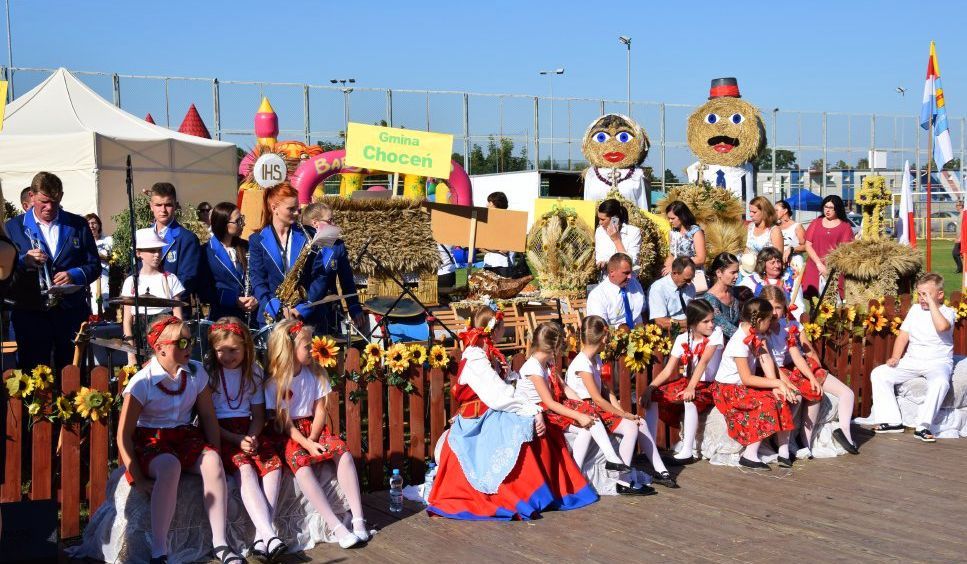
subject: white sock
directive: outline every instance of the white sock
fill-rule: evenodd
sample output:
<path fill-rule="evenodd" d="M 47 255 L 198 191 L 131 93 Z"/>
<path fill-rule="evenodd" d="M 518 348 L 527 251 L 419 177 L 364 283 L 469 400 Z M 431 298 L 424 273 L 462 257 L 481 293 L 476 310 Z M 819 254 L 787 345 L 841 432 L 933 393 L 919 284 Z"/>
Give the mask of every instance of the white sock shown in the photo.
<path fill-rule="evenodd" d="M 698 412 L 693 402 L 684 402 L 683 430 L 682 449 L 675 455 L 675 459 L 682 460 L 693 458 L 693 447 L 698 425 Z"/>
<path fill-rule="evenodd" d="M 760 442 L 755 442 L 745 447 L 743 452 L 742 457 L 750 461 L 756 462 L 760 461 L 758 454 Z"/>

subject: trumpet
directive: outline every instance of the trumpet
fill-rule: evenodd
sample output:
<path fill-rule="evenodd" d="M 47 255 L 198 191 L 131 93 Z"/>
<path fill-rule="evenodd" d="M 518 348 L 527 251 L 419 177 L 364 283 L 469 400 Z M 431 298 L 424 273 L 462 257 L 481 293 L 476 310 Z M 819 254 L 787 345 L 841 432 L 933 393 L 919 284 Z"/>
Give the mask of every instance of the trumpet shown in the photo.
<path fill-rule="evenodd" d="M 51 293 L 51 289 L 53 285 L 50 269 L 49 261 L 45 261 L 38 270 L 38 276 L 40 292 L 45 299 L 45 305 L 47 309 L 55 307 L 58 303 L 60 299 L 57 295 Z M 40 250 L 43 252 L 43 248 L 39 240 L 32 234 L 28 230 L 27 235 L 33 249 Z"/>

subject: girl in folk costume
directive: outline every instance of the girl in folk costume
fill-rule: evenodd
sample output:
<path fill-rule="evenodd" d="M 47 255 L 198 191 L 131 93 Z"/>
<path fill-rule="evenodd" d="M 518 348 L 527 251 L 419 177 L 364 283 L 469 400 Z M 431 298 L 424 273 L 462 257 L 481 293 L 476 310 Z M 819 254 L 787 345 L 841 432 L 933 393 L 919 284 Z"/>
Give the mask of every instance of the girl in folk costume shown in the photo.
<path fill-rule="evenodd" d="M 284 182 L 265 190 L 262 222 L 264 227 L 249 236 L 249 275 L 251 279 L 252 292 L 259 304 L 256 319 L 260 325 L 264 325 L 267 318 L 305 318 L 310 312 L 307 300 L 281 312 L 282 305 L 275 296 L 275 292 L 297 260 L 304 246 L 311 243 L 303 232 L 296 224 L 299 213 L 298 193 L 290 184 Z M 301 286 L 306 287 L 309 269 L 305 269 L 298 275 Z"/>
<path fill-rule="evenodd" d="M 477 520 L 533 519 L 539 517 L 542 511 L 554 509 L 569 510 L 585 506 L 597 500 L 597 496 L 572 459 L 562 436 L 545 425 L 541 407 L 536 403 L 522 400 L 514 396 L 514 388 L 505 382 L 494 367 L 507 365 L 504 357 L 492 344 L 503 334 L 503 314 L 483 306 L 473 313 L 471 327 L 459 335 L 465 350 L 451 391 L 456 414 L 449 431 L 440 440 L 437 473 L 426 510 L 431 514 L 458 519 Z"/>
<path fill-rule="evenodd" d="M 801 325 L 788 313 L 785 293 L 779 287 L 771 286 L 762 290 L 761 297 L 769 301 L 774 310 L 774 318 L 768 337 L 770 350 L 779 368 L 780 375 L 799 392 L 806 406 L 806 417 L 803 428 L 806 448 L 811 450 L 823 393 L 828 392 L 838 398 L 839 429 L 834 430 L 832 437 L 843 449 L 852 454 L 860 453 L 851 437 L 850 427 L 855 395 L 850 388 L 823 369 L 818 354 L 802 331 Z"/>
<path fill-rule="evenodd" d="M 739 328 L 726 345 L 712 391 L 715 405 L 725 418 L 729 436 L 745 448 L 739 460 L 739 465 L 750 468 L 767 470 L 771 468 L 759 459 L 758 452 L 761 441 L 775 434 L 779 442 L 779 464 L 787 467 L 791 465 L 789 458 L 789 436 L 794 427 L 790 404 L 799 403 L 797 390 L 778 377 L 775 364 L 763 337 L 771 327 L 773 308 L 769 302 L 760 298 L 752 298 L 743 306 Z M 760 365 L 765 376 L 755 375 Z"/>
<path fill-rule="evenodd" d="M 795 288 L 796 277 L 795 272 L 791 267 L 784 268 L 781 249 L 768 247 L 761 250 L 756 256 L 755 271 L 750 275 L 743 279 L 741 286 L 751 289 L 753 296 L 759 297 L 765 287 L 772 286 L 780 288 L 784 294 L 787 304 L 792 298 L 792 294 Z M 788 312 L 798 321 L 804 311 L 805 307 L 801 292 L 797 292 L 794 303 L 788 308 Z"/>
<path fill-rule="evenodd" d="M 327 411 L 326 403 L 331 387 L 326 373 L 311 358 L 312 327 L 295 320 L 286 320 L 276 325 L 268 340 L 268 377 L 265 387 L 266 408 L 274 413 L 274 431 L 281 434 L 285 461 L 293 472 L 300 489 L 336 536 L 341 547 L 348 548 L 370 538 L 363 513 L 358 478 L 354 462 L 346 443 L 331 433 L 326 423 Z M 336 474 L 339 485 L 350 506 L 353 530 L 348 530 L 335 514 L 313 469 L 313 465 L 329 461 L 336 463 Z"/>
<path fill-rule="evenodd" d="M 607 458 L 606 469 L 626 473 L 631 471 L 631 467 L 621 459 L 615 451 L 608 434 L 608 430 L 597 417 L 595 410 L 589 403 L 564 397 L 578 397 L 577 393 L 561 381 L 557 373 L 553 373 L 550 366 L 563 347 L 563 332 L 557 324 L 542 323 L 534 330 L 531 355 L 519 370 L 520 378 L 516 385 L 515 396 L 522 400 L 540 405 L 545 411 L 545 418 L 549 424 L 548 435 L 560 435 L 563 439 L 563 432 L 571 426 L 578 434 L 573 446 L 573 457 L 578 467 L 582 467 L 592 438 Z M 642 489 L 625 486 L 619 482 L 616 488 L 620 494 L 642 495 L 653 492 L 652 488 Z"/>
<path fill-rule="evenodd" d="M 281 461 L 270 441 L 260 440 L 259 436 L 265 423 L 265 400 L 263 390 L 263 375 L 255 360 L 254 346 L 250 332 L 240 319 L 233 317 L 224 317 L 217 320 L 209 329 L 209 350 L 206 356 L 206 368 L 209 374 L 215 413 L 220 426 L 222 463 L 227 472 L 234 473 L 239 484 L 243 503 L 256 529 L 256 536 L 251 548 L 252 553 L 261 558 L 274 558 L 288 548 L 277 535 L 272 523 L 272 515 L 278 496 L 281 480 Z"/>
<path fill-rule="evenodd" d="M 673 459 L 684 465 L 693 462 L 693 449 L 698 426 L 698 415 L 714 405 L 711 388 L 721 361 L 724 339 L 722 330 L 714 324 L 714 308 L 705 300 L 692 300 L 686 307 L 687 332 L 678 336 L 673 345 L 669 359 L 661 373 L 649 385 L 641 399 L 642 406 L 647 408 L 647 418 L 652 435 L 656 434 L 659 416 L 669 426 L 677 427 L 682 419 L 682 448 Z"/>
<path fill-rule="evenodd" d="M 126 477 L 133 487 L 150 497 L 151 529 L 151 564 L 167 562 L 169 530 L 174 513 L 181 471 L 187 471 L 202 475 L 204 502 L 211 528 L 215 556 L 225 563 L 245 563 L 226 542 L 227 489 L 222 463 L 219 456 L 220 436 L 207 375 L 201 364 L 189 359 L 194 340 L 181 320 L 172 316 L 164 316 L 151 323 L 146 340 L 154 353 L 147 365 L 133 376 L 123 391 L 124 400 L 119 420 L 118 436 L 119 456 L 126 469 Z M 197 411 L 202 429 L 190 425 L 193 409 Z"/>
<path fill-rule="evenodd" d="M 616 395 L 603 382 L 601 376 L 602 363 L 600 355 L 609 337 L 609 327 L 603 318 L 596 316 L 588 316 L 583 320 L 581 328 L 581 349 L 571 362 L 567 370 L 566 383 L 579 399 L 567 399 L 564 403 L 565 407 L 582 413 L 595 414 L 610 433 L 621 435 L 618 450 L 620 460 L 626 465 L 630 466 L 639 434 L 639 426 L 643 425 L 642 419 L 638 416 L 623 410 Z M 649 495 L 655 493 L 651 487 L 640 483 L 637 488 L 625 486 L 619 483 L 616 487 L 618 493 L 624 495 Z M 591 433 L 579 436 L 572 446 L 575 458 L 582 464 L 581 449 L 586 450 L 591 438 Z"/>

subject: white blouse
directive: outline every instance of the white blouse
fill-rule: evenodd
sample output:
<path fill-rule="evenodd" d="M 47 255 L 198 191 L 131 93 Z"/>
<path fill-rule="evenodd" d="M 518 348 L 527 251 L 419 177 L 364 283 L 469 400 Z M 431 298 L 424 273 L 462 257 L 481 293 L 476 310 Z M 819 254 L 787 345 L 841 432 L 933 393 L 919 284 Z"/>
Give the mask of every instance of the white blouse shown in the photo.
<path fill-rule="evenodd" d="M 600 394 L 602 388 L 601 373 L 602 362 L 598 356 L 593 362 L 582 352 L 579 352 L 573 359 L 568 367 L 566 374 L 566 384 L 578 395 L 580 399 L 591 399 L 591 396 L 580 373 L 585 372 L 591 374 Z"/>
<path fill-rule="evenodd" d="M 219 419 L 251 416 L 251 404 L 261 405 L 265 403 L 262 370 L 257 366 L 253 366 L 253 373 L 254 386 L 250 384 L 242 387 L 242 368 L 230 369 L 222 369 L 220 381 L 214 385 L 212 396 L 216 417 Z"/>
<path fill-rule="evenodd" d="M 736 363 L 735 358 L 746 358 L 751 372 L 755 373 L 758 363 L 758 358 L 750 354 L 749 346 L 743 342 L 747 335 L 741 324 L 725 347 L 720 365 L 715 377 L 716 382 L 724 384 L 742 384 Z"/>
<path fill-rule="evenodd" d="M 720 327 L 716 327 L 713 332 L 708 338 L 706 347 L 712 347 L 714 351 L 713 355 L 706 367 L 705 371 L 700 380 L 704 382 L 710 382 L 714 381 L 722 359 L 724 340 L 724 336 Z M 674 342 L 670 355 L 680 359 L 684 353 L 684 344 L 688 338 L 687 333 L 681 333 Z M 699 339 L 693 338 L 689 340 L 689 347 L 692 353 L 690 360 L 690 368 L 694 369 L 699 362 L 702 356 L 695 354 L 697 346 L 704 340 L 704 337 Z"/>
<path fill-rule="evenodd" d="M 490 409 L 509 412 L 527 416 L 533 416 L 543 411 L 538 405 L 524 401 L 516 397 L 514 387 L 503 381 L 496 372 L 483 349 L 475 346 L 465 348 L 462 358 L 465 362 L 459 378 L 459 383 L 470 387 L 481 401 Z"/>
<path fill-rule="evenodd" d="M 122 394 L 135 399 L 143 406 L 136 426 L 146 428 L 173 428 L 191 424 L 192 410 L 198 397 L 208 384 L 208 376 L 201 363 L 191 360 L 188 365 L 179 368 L 177 375 L 172 377 L 167 373 L 156 358 L 152 357 L 147 366 L 138 371 L 129 381 Z M 170 391 L 179 390 L 183 379 L 187 379 L 184 391 L 176 395 L 171 395 L 158 388 L 159 385 Z"/>
<path fill-rule="evenodd" d="M 538 360 L 532 356 L 528 358 L 518 371 L 520 378 L 516 384 L 515 397 L 523 401 L 534 404 L 538 404 L 542 401 L 530 376 L 540 376 L 547 384 L 549 376 L 549 372 L 547 368 L 542 366 Z"/>
<path fill-rule="evenodd" d="M 288 399 L 282 399 L 288 406 L 290 418 L 294 420 L 314 416 L 315 402 L 324 397 L 332 390 L 327 376 L 318 377 L 310 371 L 308 367 L 303 367 L 299 374 L 292 379 L 290 387 L 290 395 Z M 277 382 L 273 379 L 268 379 L 264 387 L 266 409 L 272 410 L 277 409 Z"/>

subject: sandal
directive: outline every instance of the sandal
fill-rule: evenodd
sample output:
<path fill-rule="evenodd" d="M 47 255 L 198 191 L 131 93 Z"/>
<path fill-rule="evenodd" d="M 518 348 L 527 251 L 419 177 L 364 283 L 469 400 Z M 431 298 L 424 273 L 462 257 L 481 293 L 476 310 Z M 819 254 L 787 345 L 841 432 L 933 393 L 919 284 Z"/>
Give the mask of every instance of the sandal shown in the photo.
<path fill-rule="evenodd" d="M 235 564 L 237 563 L 246 564 L 246 560 L 236 554 L 235 553 L 232 548 L 226 545 L 221 545 L 213 549 L 213 552 L 216 558 L 220 560 L 221 564 Z"/>
<path fill-rule="evenodd" d="M 272 537 L 266 542 L 267 556 L 268 560 L 275 560 L 280 555 L 284 553 L 288 550 L 288 546 L 278 537 Z M 278 542 L 273 549 L 272 547 L 272 541 L 276 541 Z"/>
<path fill-rule="evenodd" d="M 249 551 L 251 555 L 262 560 L 266 560 L 269 556 L 267 548 L 268 543 L 267 543 L 262 539 L 256 539 L 249 547 Z M 261 543 L 266 546 L 266 550 L 259 549 L 258 546 Z"/>

